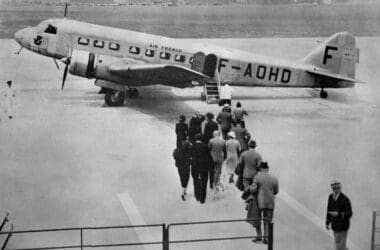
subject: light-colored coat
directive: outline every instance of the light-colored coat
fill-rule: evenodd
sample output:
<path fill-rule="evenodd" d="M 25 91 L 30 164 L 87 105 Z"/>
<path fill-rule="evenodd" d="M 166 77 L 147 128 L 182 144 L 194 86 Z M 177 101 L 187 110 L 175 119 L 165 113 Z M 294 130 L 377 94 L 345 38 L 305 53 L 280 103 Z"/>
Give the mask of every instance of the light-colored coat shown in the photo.
<path fill-rule="evenodd" d="M 243 152 L 243 154 L 241 155 L 239 164 L 242 164 L 243 168 L 243 178 L 253 178 L 257 173 L 259 165 L 262 160 L 262 158 L 260 154 L 256 152 L 253 148 L 252 148 L 247 151 Z"/>
<path fill-rule="evenodd" d="M 256 183 L 258 192 L 258 204 L 260 209 L 274 209 L 275 205 L 275 196 L 279 191 L 279 187 L 277 178 L 273 176 L 268 173 L 268 170 L 261 170 L 254 178 L 254 183 Z"/>

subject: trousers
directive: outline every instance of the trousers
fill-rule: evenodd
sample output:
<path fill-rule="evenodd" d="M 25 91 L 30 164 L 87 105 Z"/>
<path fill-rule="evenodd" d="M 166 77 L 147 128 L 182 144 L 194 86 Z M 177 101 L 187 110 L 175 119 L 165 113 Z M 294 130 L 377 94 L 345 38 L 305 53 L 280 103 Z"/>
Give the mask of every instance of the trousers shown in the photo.
<path fill-rule="evenodd" d="M 348 231 L 334 231 L 335 245 L 336 250 L 346 250 L 346 243 L 347 239 Z"/>
<path fill-rule="evenodd" d="M 272 222 L 273 216 L 274 209 L 273 211 L 273 209 L 263 208 L 265 209 L 260 209 L 261 218 L 266 219 L 263 223 L 264 225 L 264 234 L 267 238 L 269 234 L 269 223 Z"/>
<path fill-rule="evenodd" d="M 202 203 L 204 203 L 206 199 L 207 191 L 207 185 L 209 173 L 208 171 L 199 171 L 192 168 L 192 172 L 191 170 L 193 180 L 194 190 L 194 195 L 197 201 L 199 201 Z"/>

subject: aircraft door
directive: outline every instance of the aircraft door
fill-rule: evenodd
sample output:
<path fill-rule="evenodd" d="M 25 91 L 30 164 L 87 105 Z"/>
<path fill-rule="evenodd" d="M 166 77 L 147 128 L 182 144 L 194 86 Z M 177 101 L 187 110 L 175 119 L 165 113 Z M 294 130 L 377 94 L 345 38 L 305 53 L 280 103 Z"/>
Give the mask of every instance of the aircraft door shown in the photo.
<path fill-rule="evenodd" d="M 212 78 L 214 77 L 217 64 L 217 58 L 215 54 L 208 54 L 205 59 L 204 67 L 203 72 L 206 75 Z"/>
<path fill-rule="evenodd" d="M 193 61 L 191 69 L 192 69 L 199 72 L 203 73 L 206 57 L 204 53 L 202 52 L 198 52 L 193 55 Z"/>

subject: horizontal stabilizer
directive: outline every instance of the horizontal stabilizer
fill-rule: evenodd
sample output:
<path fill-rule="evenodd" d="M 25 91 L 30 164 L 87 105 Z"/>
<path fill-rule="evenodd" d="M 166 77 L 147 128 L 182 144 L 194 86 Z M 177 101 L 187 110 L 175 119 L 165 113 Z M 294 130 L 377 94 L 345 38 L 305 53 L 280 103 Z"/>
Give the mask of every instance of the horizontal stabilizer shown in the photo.
<path fill-rule="evenodd" d="M 311 70 L 307 70 L 307 72 L 313 75 L 315 75 L 327 77 L 333 78 L 339 80 L 351 82 L 358 83 L 364 83 L 363 81 L 356 79 L 345 76 L 339 75 L 341 74 L 332 73 L 327 71 L 315 69 Z"/>

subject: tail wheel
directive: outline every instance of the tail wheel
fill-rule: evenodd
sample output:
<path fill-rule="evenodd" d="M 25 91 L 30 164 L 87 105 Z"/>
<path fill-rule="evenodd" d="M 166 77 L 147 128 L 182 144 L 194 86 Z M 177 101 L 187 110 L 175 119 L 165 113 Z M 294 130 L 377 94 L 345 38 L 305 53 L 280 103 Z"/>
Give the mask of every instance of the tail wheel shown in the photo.
<path fill-rule="evenodd" d="M 111 89 L 107 89 L 107 91 L 105 95 L 105 102 L 108 106 L 117 107 L 122 106 L 124 103 L 125 99 L 125 95 L 124 91 L 119 91 Z"/>
<path fill-rule="evenodd" d="M 328 97 L 328 93 L 322 89 L 320 93 L 320 97 L 323 99 L 326 99 Z"/>

